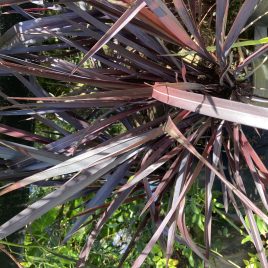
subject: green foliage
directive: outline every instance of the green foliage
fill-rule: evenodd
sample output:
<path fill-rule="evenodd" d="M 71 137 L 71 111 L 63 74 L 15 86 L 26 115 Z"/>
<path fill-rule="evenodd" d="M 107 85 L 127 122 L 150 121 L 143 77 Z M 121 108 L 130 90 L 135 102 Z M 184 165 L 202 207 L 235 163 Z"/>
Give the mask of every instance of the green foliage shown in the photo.
<path fill-rule="evenodd" d="M 63 206 L 59 206 L 53 209 L 34 222 L 27 228 L 24 243 L 24 260 L 21 265 L 28 268 L 41 267 L 57 267 L 61 268 L 70 267 L 75 267 L 75 261 L 84 242 L 86 230 L 90 231 L 94 227 L 95 221 L 94 222 L 95 214 L 89 217 L 87 226 L 82 228 L 64 245 L 61 242 L 70 227 L 72 223 L 68 219 L 83 210 L 81 206 L 85 200 L 80 199 L 67 203 Z M 117 267 L 124 251 L 129 243 L 132 236 L 139 221 L 136 216 L 140 212 L 143 207 L 143 200 L 138 200 L 129 204 L 125 204 L 118 209 L 103 228 L 92 250 L 91 255 L 87 263 L 88 267 Z M 199 244 L 203 244 L 204 220 L 204 190 L 197 185 L 189 192 L 189 198 L 186 206 L 187 226 L 194 235 L 195 241 Z M 179 267 L 203 267 L 203 262 L 197 258 L 190 248 L 176 242 L 174 256 L 169 259 L 168 267 L 172 268 Z M 143 230 L 134 249 L 125 262 L 123 267 L 130 268 L 133 262 L 145 245 L 152 234 L 154 227 L 148 224 Z M 156 244 L 146 260 L 144 267 L 151 267 L 166 268 L 166 263 L 165 253 L 158 243 Z M 51 188 L 34 188 L 31 195 L 31 201 L 34 201 L 52 190 Z M 213 200 L 213 206 L 222 209 L 221 202 L 220 204 L 215 197 Z M 168 198 L 162 199 L 167 207 Z M 226 224 L 223 218 L 221 225 Z M 215 196 L 219 196 L 218 192 L 215 192 Z"/>
<path fill-rule="evenodd" d="M 80 198 L 53 209 L 31 224 L 26 230 L 25 238 L 23 248 L 23 261 L 20 263 L 27 268 L 43 267 L 64 268 L 75 267 L 75 263 L 80 250 L 85 240 L 85 232 L 93 228 L 95 215 L 89 217 L 88 225 L 82 228 L 64 245 L 60 243 L 73 223 L 68 220 L 76 214 L 83 211 L 81 206 L 85 201 Z M 129 204 L 125 204 L 118 209 L 103 228 L 100 235 L 93 248 L 90 259 L 87 263 L 88 267 L 116 267 L 133 234 L 138 223 L 136 216 L 141 210 L 143 206 L 143 200 L 138 200 Z M 204 227 L 204 189 L 195 184 L 189 193 L 189 199 L 187 200 L 186 211 L 187 226 L 193 235 L 196 243 L 201 245 L 203 243 Z M 168 267 L 172 268 L 179 267 L 203 267 L 204 263 L 195 255 L 191 249 L 176 242 L 174 256 L 169 259 Z M 213 195 L 213 211 L 218 230 L 218 234 L 222 237 L 230 237 L 230 233 L 233 227 L 240 229 L 223 215 L 223 205 L 218 200 L 220 193 L 214 190 Z M 144 267 L 151 267 L 166 268 L 166 263 L 165 254 L 159 244 L 156 244 L 146 260 Z M 137 243 L 131 254 L 124 263 L 124 267 L 130 267 L 150 237 L 153 231 L 152 226 L 147 225 Z M 52 188 L 33 188 L 31 195 L 31 202 L 39 198 L 52 190 Z M 259 268 L 260 265 L 256 254 L 249 253 L 250 259 L 244 261 L 247 268 Z M 262 220 L 256 217 L 256 221 L 260 232 L 264 235 L 267 233 L 267 227 Z M 214 240 L 213 247 L 219 250 L 222 246 L 222 240 Z M 245 243 L 249 236 L 246 236 L 241 242 Z M 168 199 L 166 198 L 162 201 L 167 203 Z"/>
<path fill-rule="evenodd" d="M 256 215 L 254 215 L 255 220 L 259 231 L 263 240 L 264 244 L 264 247 L 266 247 L 266 251 L 268 255 L 268 227 L 266 223 L 259 217 Z M 258 258 L 257 254 L 249 253 L 248 252 L 249 258 L 248 260 L 244 260 L 245 266 L 247 268 L 261 268 L 261 265 Z M 248 242 L 254 243 L 250 235 L 247 235 L 242 239 L 241 244 L 244 244 Z M 248 218 L 246 215 L 245 220 L 247 227 L 249 227 L 249 223 Z"/>
<path fill-rule="evenodd" d="M 167 263 L 167 259 L 163 256 L 163 253 L 161 249 L 158 245 L 155 245 L 152 250 L 151 253 L 152 256 L 153 254 L 153 258 L 152 259 L 155 264 L 155 267 L 158 268 L 165 268 Z M 170 268 L 174 268 L 178 267 L 179 263 L 179 261 L 175 259 L 170 258 L 168 262 L 168 267 Z"/>
<path fill-rule="evenodd" d="M 26 230 L 24 245 L 25 245 L 23 266 L 28 268 L 39 267 L 56 267 L 61 268 L 70 267 L 75 267 L 75 262 L 85 240 L 85 231 L 92 229 L 95 223 L 95 215 L 89 217 L 89 222 L 87 226 L 82 228 L 68 241 L 66 245 L 62 245 L 62 240 L 73 223 L 69 221 L 69 218 L 82 211 L 83 199 L 79 199 L 55 208 L 44 215 L 39 219 L 33 222 Z M 88 267 L 116 267 L 120 260 L 121 256 L 129 242 L 137 224 L 136 214 L 142 209 L 142 202 L 139 200 L 130 204 L 126 204 L 116 211 L 113 216 L 103 228 L 99 237 L 95 244 L 88 262 Z M 135 257 L 139 254 L 151 233 L 151 229 L 149 225 L 144 231 L 138 246 L 124 264 L 124 267 L 130 267 Z M 44 190 L 36 189 L 32 194 L 32 200 L 37 199 L 51 189 Z M 147 264 L 153 265 L 158 263 L 154 259 L 154 254 L 148 259 Z M 174 261 L 170 261 L 174 266 Z"/>
<path fill-rule="evenodd" d="M 266 238 L 268 233 L 268 227 L 266 223 L 259 217 L 256 215 L 254 215 L 255 220 L 259 231 L 262 236 Z M 247 235 L 241 242 L 241 244 L 244 244 L 249 241 L 253 243 L 253 241 L 250 235 Z M 249 228 L 249 221 L 247 216 L 245 216 L 245 221 L 248 228 Z M 265 244 L 267 244 L 268 246 L 268 240 L 267 238 Z"/>
<path fill-rule="evenodd" d="M 261 265 L 256 254 L 253 254 L 249 253 L 249 255 L 250 259 L 248 260 L 243 260 L 244 264 L 245 264 L 245 268 L 261 268 Z"/>
<path fill-rule="evenodd" d="M 71 267 L 69 268 L 75 267 L 75 262 L 83 241 L 83 234 L 82 230 L 78 231 L 71 242 L 64 245 L 61 243 L 64 236 L 71 225 L 69 218 L 82 209 L 78 207 L 84 201 L 81 199 L 77 199 L 70 202 L 65 205 L 56 207 L 32 223 L 26 230 L 24 244 L 25 245 L 23 266 L 29 268 L 40 267 L 60 267 L 64 268 Z M 46 189 L 36 188 L 32 191 L 31 200 L 37 199 L 51 191 L 50 187 Z"/>

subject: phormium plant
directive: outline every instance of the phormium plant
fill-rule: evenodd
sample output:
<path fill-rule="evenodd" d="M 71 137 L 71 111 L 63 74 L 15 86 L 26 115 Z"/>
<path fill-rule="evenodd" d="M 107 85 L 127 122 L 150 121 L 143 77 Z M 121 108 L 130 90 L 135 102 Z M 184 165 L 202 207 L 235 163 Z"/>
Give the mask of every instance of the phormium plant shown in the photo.
<path fill-rule="evenodd" d="M 16 137 L 19 142 L 1 141 L 5 168 L 1 174 L 1 180 L 7 182 L 1 191 L 1 195 L 32 184 L 55 186 L 55 190 L 34 203 L 0 227 L 0 239 L 4 238 L 29 224 L 54 207 L 94 191 L 95 196 L 84 205 L 84 212 L 74 223 L 63 242 L 67 241 L 108 198 L 113 198 L 101 213 L 93 230 L 87 236 L 86 242 L 81 251 L 76 267 L 84 267 L 93 244 L 103 226 L 123 202 L 144 199 L 143 217 L 149 216 L 155 227 L 154 234 L 132 267 L 140 267 L 157 241 L 166 246 L 166 259 L 171 258 L 175 239 L 188 246 L 204 261 L 206 268 L 210 263 L 212 212 L 212 190 L 215 179 L 221 180 L 225 210 L 231 204 L 253 241 L 262 267 L 268 267 L 265 249 L 255 219 L 255 214 L 268 225 L 267 183 L 268 172 L 261 158 L 252 147 L 242 124 L 257 129 L 268 129 L 268 109 L 251 105 L 252 86 L 250 81 L 254 60 L 263 57 L 268 49 L 268 44 L 260 41 L 262 45 L 252 53 L 244 47 L 255 43 L 240 43 L 241 34 L 246 34 L 250 17 L 261 0 L 246 0 L 230 8 L 230 0 L 202 1 L 125 0 L 121 1 L 89 0 L 85 1 L 29 1 L 7 0 L 0 2 L 3 14 L 8 17 L 15 13 L 22 15 L 22 22 L 15 25 L 0 37 L 0 75 L 14 75 L 29 91 L 32 96 L 18 97 L 9 97 L 1 91 L 0 95 L 10 104 L 1 107 L 0 116 L 25 115 L 51 130 L 53 139 L 1 124 L 0 129 L 2 134 Z M 188 191 L 196 180 L 200 180 L 200 171 L 207 169 L 205 179 L 205 218 L 204 247 L 197 246 L 187 227 L 185 217 L 185 205 Z M 241 164 L 246 165 L 251 174 L 262 202 L 262 207 L 258 207 L 248 196 L 241 172 Z M 56 92 L 57 87 L 65 88 L 58 97 L 48 92 L 44 80 L 53 83 Z M 162 199 L 165 193 L 170 193 L 170 201 L 165 216 L 161 214 Z M 37 146 L 33 147 L 20 144 L 20 140 L 34 141 Z M 128 255 L 136 243 L 130 243 L 126 251 Z M 63 120 L 69 129 L 56 123 Z M 120 123 L 120 131 L 110 131 Z M 77 55 L 83 54 L 83 59 L 76 62 Z M 142 232 L 142 228 L 138 228 L 137 237 Z M 245 215 L 249 221 L 247 225 L 244 219 Z"/>

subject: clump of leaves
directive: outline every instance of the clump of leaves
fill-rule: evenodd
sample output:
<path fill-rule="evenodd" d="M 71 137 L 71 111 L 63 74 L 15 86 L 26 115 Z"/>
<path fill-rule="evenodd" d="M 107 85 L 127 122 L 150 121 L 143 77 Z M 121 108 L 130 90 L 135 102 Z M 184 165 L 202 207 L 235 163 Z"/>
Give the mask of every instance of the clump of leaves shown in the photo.
<path fill-rule="evenodd" d="M 208 51 L 200 26 L 207 15 L 194 1 L 175 0 L 168 6 L 162 0 L 112 1 L 93 0 L 74 2 L 34 2 L 37 6 L 24 8 L 23 1 L 2 1 L 0 6 L 11 6 L 8 13 L 18 12 L 26 19 L 0 37 L 1 55 L 1 75 L 14 75 L 35 97 L 11 98 L 0 92 L 1 96 L 11 103 L 0 110 L 1 116 L 23 115 L 38 121 L 60 134 L 56 140 L 3 125 L 0 129 L 2 133 L 18 138 L 18 143 L 1 141 L 7 168 L 3 171 L 2 178 L 13 182 L 0 191 L 1 195 L 32 184 L 53 186 L 55 190 L 34 203 L 0 227 L 0 239 L 4 238 L 35 220 L 56 206 L 81 197 L 94 196 L 83 204 L 84 211 L 73 224 L 62 242 L 67 242 L 94 212 L 97 220 L 94 228 L 88 234 L 77 263 L 77 267 L 85 266 L 94 242 L 105 224 L 122 203 L 142 199 L 145 207 L 139 212 L 145 217 L 150 217 L 154 227 L 154 234 L 132 266 L 141 267 L 157 241 L 167 249 L 164 258 L 167 264 L 171 262 L 175 240 L 188 246 L 208 266 L 211 260 L 212 190 L 216 177 L 221 183 L 225 210 L 232 206 L 254 243 L 262 267 L 268 267 L 265 249 L 255 220 L 257 215 L 267 225 L 267 188 L 268 171 L 261 158 L 251 145 L 242 125 L 246 125 L 256 129 L 267 129 L 268 109 L 251 105 L 252 87 L 246 78 L 255 59 L 263 57 L 268 48 L 266 43 L 249 55 L 240 47 L 233 49 L 241 34 L 247 27 L 247 21 L 261 0 L 245 0 L 238 8 L 237 16 L 228 19 L 229 0 L 216 0 L 216 18 L 212 17 L 215 35 L 215 50 Z M 204 179 L 205 197 L 204 248 L 197 245 L 188 228 L 185 216 L 185 206 L 188 192 L 203 170 L 207 171 Z M 245 164 L 251 174 L 263 205 L 259 207 L 248 197 L 241 171 L 241 164 Z M 38 77 L 61 81 L 69 88 L 58 97 L 52 96 L 39 84 Z M 142 234 L 142 228 L 138 228 L 122 258 L 121 264 L 135 245 L 137 237 Z M 20 145 L 20 139 L 31 140 L 43 145 L 37 148 Z M 49 117 L 50 113 L 71 126 L 63 128 Z M 77 65 L 70 58 L 81 54 L 85 55 Z M 170 193 L 168 208 L 162 201 L 164 193 Z M 243 219 L 247 215 L 248 225 Z M 109 197 L 112 201 L 105 203 Z M 182 50 L 186 56 L 181 55 Z"/>

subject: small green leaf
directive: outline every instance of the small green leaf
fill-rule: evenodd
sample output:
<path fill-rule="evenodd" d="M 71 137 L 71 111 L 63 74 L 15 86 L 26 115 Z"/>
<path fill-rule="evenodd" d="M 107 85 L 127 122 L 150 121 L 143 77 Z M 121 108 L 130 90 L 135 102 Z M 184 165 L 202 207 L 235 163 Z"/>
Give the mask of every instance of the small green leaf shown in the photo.
<path fill-rule="evenodd" d="M 153 261 L 156 262 L 158 262 L 160 260 L 160 256 L 157 255 L 153 257 Z"/>
<path fill-rule="evenodd" d="M 242 238 L 241 244 L 244 244 L 249 241 L 253 242 L 250 236 L 249 235 L 247 236 L 243 239 Z"/>
<path fill-rule="evenodd" d="M 193 267 L 195 266 L 195 262 L 192 254 L 191 252 L 191 256 L 190 254 L 188 261 L 189 259 L 190 266 Z"/>
<path fill-rule="evenodd" d="M 220 203 L 216 202 L 218 203 L 215 203 L 215 206 L 218 208 L 224 208 L 224 205 Z"/>

